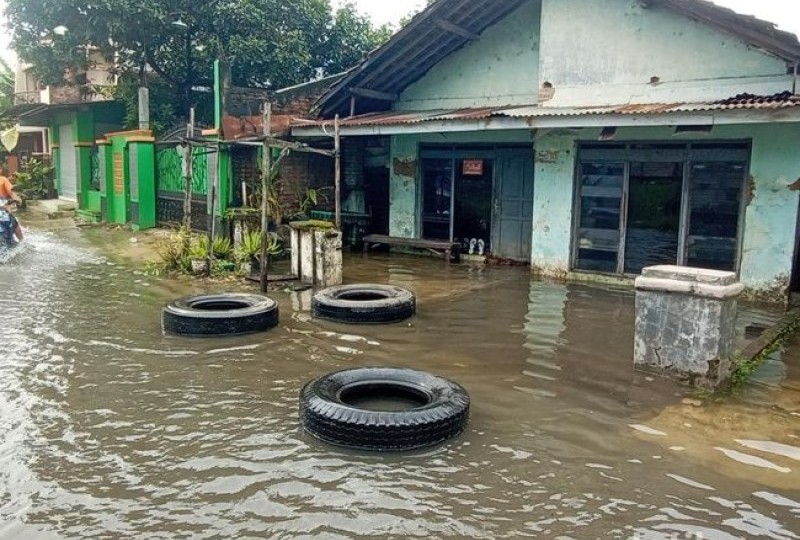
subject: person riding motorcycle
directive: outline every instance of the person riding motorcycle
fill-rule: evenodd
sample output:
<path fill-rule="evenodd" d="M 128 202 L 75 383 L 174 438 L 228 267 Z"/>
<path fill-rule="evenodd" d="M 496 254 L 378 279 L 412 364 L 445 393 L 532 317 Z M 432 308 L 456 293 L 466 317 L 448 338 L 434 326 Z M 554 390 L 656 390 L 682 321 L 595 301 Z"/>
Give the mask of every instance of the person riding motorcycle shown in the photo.
<path fill-rule="evenodd" d="M 6 222 L 9 226 L 17 243 L 23 241 L 24 234 L 18 221 L 11 212 L 9 200 L 21 203 L 22 199 L 14 191 L 14 186 L 10 181 L 3 173 L 3 168 L 0 164 L 0 221 Z"/>

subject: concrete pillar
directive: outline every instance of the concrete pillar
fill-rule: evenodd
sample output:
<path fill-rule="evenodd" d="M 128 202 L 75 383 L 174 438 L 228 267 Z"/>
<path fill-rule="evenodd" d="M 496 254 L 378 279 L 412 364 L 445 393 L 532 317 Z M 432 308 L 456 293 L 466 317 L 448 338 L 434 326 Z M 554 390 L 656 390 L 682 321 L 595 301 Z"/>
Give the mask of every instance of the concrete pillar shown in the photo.
<path fill-rule="evenodd" d="M 644 269 L 642 274 L 636 281 L 636 325 L 634 359 L 636 367 L 663 372 L 693 386 L 716 388 L 728 382 L 735 367 L 733 363 L 737 299 L 744 289 L 734 273 L 674 266 L 657 266 Z"/>
<path fill-rule="evenodd" d="M 314 230 L 315 260 L 315 268 L 314 285 L 325 288 L 342 284 L 342 268 L 343 264 L 342 255 L 342 235 L 341 231 L 333 230 Z"/>
<path fill-rule="evenodd" d="M 342 232 L 332 229 L 321 229 L 307 226 L 304 222 L 290 223 L 291 233 L 291 272 L 303 283 L 318 287 L 328 287 L 342 284 Z"/>

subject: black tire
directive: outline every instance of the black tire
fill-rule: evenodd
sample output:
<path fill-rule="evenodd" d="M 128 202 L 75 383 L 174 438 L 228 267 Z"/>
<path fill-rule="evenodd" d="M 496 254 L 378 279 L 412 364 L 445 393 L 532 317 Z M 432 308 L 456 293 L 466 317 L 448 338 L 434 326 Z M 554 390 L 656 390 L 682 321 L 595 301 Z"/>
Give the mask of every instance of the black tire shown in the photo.
<path fill-rule="evenodd" d="M 413 316 L 416 310 L 416 298 L 412 292 L 400 287 L 383 285 L 367 284 L 350 285 L 331 287 L 318 292 L 312 299 L 312 313 L 314 317 L 334 321 L 355 324 L 384 324 L 402 321 Z"/>
<path fill-rule="evenodd" d="M 264 296 L 232 293 L 233 294 L 211 294 L 190 296 L 178 299 L 166 306 L 162 314 L 162 327 L 165 333 L 192 336 L 210 336 L 239 335 L 265 331 L 277 326 L 279 319 L 279 311 L 276 301 Z"/>
<path fill-rule="evenodd" d="M 469 416 L 470 399 L 465 389 L 456 383 L 427 373 L 408 369 L 388 368 L 358 368 L 331 373 L 306 384 L 301 392 L 299 405 L 300 419 L 305 430 L 320 440 L 339 446 L 372 451 L 407 451 L 436 445 L 460 434 L 466 426 Z M 372 396 L 398 397 L 413 405 L 401 411 L 377 411 L 359 407 L 358 399 Z"/>

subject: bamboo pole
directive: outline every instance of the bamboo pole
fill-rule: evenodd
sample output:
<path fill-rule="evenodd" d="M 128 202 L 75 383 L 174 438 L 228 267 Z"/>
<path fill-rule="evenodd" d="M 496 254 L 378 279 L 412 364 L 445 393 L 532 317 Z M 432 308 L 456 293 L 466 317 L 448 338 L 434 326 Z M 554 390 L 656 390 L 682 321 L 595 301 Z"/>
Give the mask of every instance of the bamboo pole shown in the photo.
<path fill-rule="evenodd" d="M 268 250 L 269 234 L 268 230 L 269 220 L 269 209 L 268 205 L 269 185 L 271 181 L 271 171 L 272 167 L 271 158 L 271 148 L 269 141 L 271 136 L 272 104 L 268 102 L 264 104 L 262 115 L 262 128 L 264 136 L 262 163 L 262 197 L 261 206 L 262 220 L 261 224 L 262 232 L 261 236 L 260 281 L 261 292 L 265 294 L 268 290 Z"/>
<path fill-rule="evenodd" d="M 341 230 L 341 157 L 341 142 L 339 126 L 339 115 L 337 114 L 334 120 L 334 136 L 335 182 L 335 222 L 337 230 Z"/>

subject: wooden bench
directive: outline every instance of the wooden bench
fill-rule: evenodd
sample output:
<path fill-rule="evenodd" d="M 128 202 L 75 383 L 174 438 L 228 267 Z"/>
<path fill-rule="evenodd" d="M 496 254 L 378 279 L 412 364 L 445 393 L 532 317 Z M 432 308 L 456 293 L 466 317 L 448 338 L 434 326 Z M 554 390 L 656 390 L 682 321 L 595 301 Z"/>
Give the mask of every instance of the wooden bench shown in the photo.
<path fill-rule="evenodd" d="M 413 238 L 393 237 L 385 235 L 373 234 L 363 236 L 364 253 L 368 252 L 370 248 L 372 248 L 382 245 L 386 245 L 390 247 L 402 247 L 426 250 L 439 256 L 443 256 L 447 262 L 460 260 L 460 244 L 456 242 Z"/>

